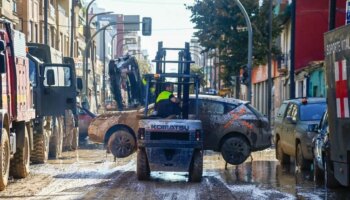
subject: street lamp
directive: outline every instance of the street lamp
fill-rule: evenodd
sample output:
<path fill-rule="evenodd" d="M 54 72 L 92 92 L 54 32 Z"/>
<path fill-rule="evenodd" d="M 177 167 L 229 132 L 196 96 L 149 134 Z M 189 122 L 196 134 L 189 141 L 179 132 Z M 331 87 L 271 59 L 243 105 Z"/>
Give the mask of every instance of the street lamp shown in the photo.
<path fill-rule="evenodd" d="M 106 12 L 97 13 L 93 15 L 92 15 L 87 24 L 88 24 L 89 29 L 88 30 L 90 29 L 90 26 L 93 19 L 98 16 L 111 14 L 114 12 L 112 11 L 108 11 Z"/>
<path fill-rule="evenodd" d="M 247 100 L 251 102 L 252 90 L 251 74 L 252 68 L 252 52 L 253 34 L 252 27 L 250 19 L 245 9 L 239 0 L 234 0 L 237 4 L 243 14 L 247 25 L 248 33 L 248 61 L 247 65 L 248 73 L 248 86 L 247 84 L 248 91 Z"/>
<path fill-rule="evenodd" d="M 118 32 L 112 36 L 111 43 L 113 48 L 112 49 L 112 54 L 113 58 L 115 58 L 114 53 L 115 53 L 114 50 L 114 40 L 116 36 L 122 34 L 127 34 L 131 32 L 129 31 L 126 31 L 122 32 Z"/>
<path fill-rule="evenodd" d="M 86 76 L 85 83 L 85 95 L 89 94 L 88 93 L 88 78 L 87 74 L 88 68 L 88 50 L 90 49 L 91 43 L 93 39 L 98 33 L 107 29 L 108 27 L 113 26 L 117 24 L 116 22 L 110 22 L 110 23 L 97 30 L 89 39 L 86 44 L 83 56 L 83 68 L 85 72 Z M 97 92 L 96 86 L 95 75 L 94 68 L 92 68 L 93 72 L 94 81 L 93 86 L 94 86 L 95 98 L 96 108 L 98 108 L 97 101 L 96 91 Z"/>

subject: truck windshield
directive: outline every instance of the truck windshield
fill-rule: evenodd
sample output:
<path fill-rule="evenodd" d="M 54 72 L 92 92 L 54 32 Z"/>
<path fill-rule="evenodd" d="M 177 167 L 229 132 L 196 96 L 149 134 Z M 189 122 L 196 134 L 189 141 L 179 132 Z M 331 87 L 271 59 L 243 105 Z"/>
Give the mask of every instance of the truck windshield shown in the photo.
<path fill-rule="evenodd" d="M 301 105 L 300 108 L 300 120 L 303 121 L 307 121 L 320 120 L 322 117 L 326 109 L 326 104 L 324 103 L 314 103 L 312 104 Z"/>

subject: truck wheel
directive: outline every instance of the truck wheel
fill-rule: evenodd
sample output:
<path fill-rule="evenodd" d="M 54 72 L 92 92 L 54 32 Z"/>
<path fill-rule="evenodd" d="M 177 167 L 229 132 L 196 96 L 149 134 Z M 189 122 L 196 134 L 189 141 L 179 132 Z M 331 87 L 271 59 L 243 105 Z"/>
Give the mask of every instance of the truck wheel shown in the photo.
<path fill-rule="evenodd" d="M 284 153 L 281 145 L 279 139 L 277 142 L 276 153 L 276 157 L 282 165 L 288 163 L 289 163 L 290 159 L 290 157 L 286 154 Z"/>
<path fill-rule="evenodd" d="M 0 162 L 1 160 L 0 168 L 1 172 L 0 177 L 0 191 L 4 190 L 8 182 L 9 173 L 10 155 L 10 146 L 9 141 L 8 134 L 6 129 L 2 128 L 1 137 L 0 156 Z"/>
<path fill-rule="evenodd" d="M 32 163 L 37 164 L 41 164 L 46 163 L 48 159 L 49 145 L 49 137 L 46 130 L 45 131 L 44 129 L 42 134 L 34 134 L 33 137 L 34 148 L 31 152 L 31 159 Z"/>
<path fill-rule="evenodd" d="M 341 185 L 339 183 L 336 179 L 334 175 L 334 172 L 331 165 L 332 164 L 330 160 L 330 155 L 326 155 L 325 157 L 324 164 L 324 180 L 326 187 L 331 188 L 335 188 Z"/>
<path fill-rule="evenodd" d="M 221 153 L 225 161 L 230 164 L 234 165 L 238 165 L 244 162 L 248 157 L 251 153 L 250 146 L 246 140 L 247 139 L 245 139 L 241 137 L 231 137 L 226 139 L 223 143 L 221 147 Z"/>
<path fill-rule="evenodd" d="M 139 149 L 137 152 L 137 176 L 138 180 L 149 180 L 150 176 L 150 170 L 148 161 L 146 153 L 144 149 Z"/>
<path fill-rule="evenodd" d="M 189 181 L 192 182 L 200 182 L 202 178 L 203 168 L 203 155 L 202 151 L 199 150 L 195 150 L 193 154 L 192 162 L 191 163 L 189 173 Z"/>
<path fill-rule="evenodd" d="M 11 165 L 10 170 L 10 174 L 15 178 L 23 178 L 27 177 L 29 173 L 30 153 L 29 138 L 28 133 L 26 128 L 25 127 L 24 134 L 25 134 L 24 139 L 24 144 L 23 148 L 17 148 L 13 158 L 10 163 Z"/>
<path fill-rule="evenodd" d="M 302 170 L 304 170 L 310 168 L 310 164 L 308 160 L 304 159 L 303 153 L 302 152 L 301 145 L 299 142 L 296 149 L 296 166 L 300 168 Z"/>
<path fill-rule="evenodd" d="M 63 134 L 63 132 L 61 124 L 59 120 L 57 119 L 56 118 L 56 123 L 54 127 L 53 128 L 53 133 L 50 139 L 49 152 L 49 157 L 54 159 L 58 159 L 61 156 L 62 152 Z"/>
<path fill-rule="evenodd" d="M 115 156 L 113 157 L 122 158 L 127 157 L 133 153 L 136 147 L 136 143 L 134 138 L 130 132 L 123 130 L 118 130 L 112 134 L 108 141 L 108 147 L 110 151 Z"/>
<path fill-rule="evenodd" d="M 72 148 L 73 150 L 77 150 L 79 146 L 79 128 L 77 127 L 76 126 L 73 130 L 73 135 L 72 144 Z"/>
<path fill-rule="evenodd" d="M 313 166 L 314 182 L 315 180 L 316 184 L 320 184 L 322 183 L 324 179 L 324 175 L 322 170 L 320 169 L 318 165 L 315 156 L 313 159 Z"/>

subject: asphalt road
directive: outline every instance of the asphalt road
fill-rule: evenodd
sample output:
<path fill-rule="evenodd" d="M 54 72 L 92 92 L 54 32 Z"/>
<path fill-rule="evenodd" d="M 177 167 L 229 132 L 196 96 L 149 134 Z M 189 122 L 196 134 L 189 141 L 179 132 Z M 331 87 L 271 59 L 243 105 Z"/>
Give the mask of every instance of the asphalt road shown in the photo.
<path fill-rule="evenodd" d="M 212 152 L 206 152 L 204 163 L 204 175 L 201 183 L 191 183 L 187 182 L 188 177 L 186 173 L 152 172 L 150 181 L 138 181 L 136 177 L 136 155 L 114 161 L 111 155 L 107 155 L 103 147 L 96 145 L 83 145 L 80 150 L 73 152 L 65 152 L 60 160 L 50 160 L 47 164 L 31 165 L 31 175 L 25 179 L 15 180 L 11 179 L 7 188 L 0 193 L 0 199 L 133 199 L 205 199 L 270 199 L 350 199 L 350 192 L 345 189 L 330 190 L 322 186 L 318 186 L 312 182 L 312 171 L 296 172 L 293 164 L 282 168 L 275 159 L 274 150 L 270 149 L 256 153 L 243 164 L 238 166 L 229 165 L 225 170 L 225 163 L 220 154 Z"/>

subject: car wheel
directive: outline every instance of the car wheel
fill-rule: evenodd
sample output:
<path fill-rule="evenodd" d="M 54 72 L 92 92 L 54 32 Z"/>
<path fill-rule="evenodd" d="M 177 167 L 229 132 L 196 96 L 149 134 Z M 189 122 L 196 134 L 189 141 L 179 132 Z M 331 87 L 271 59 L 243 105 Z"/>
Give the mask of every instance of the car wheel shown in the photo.
<path fill-rule="evenodd" d="M 251 153 L 251 149 L 250 146 L 245 138 L 235 136 L 235 137 L 226 138 L 221 147 L 221 153 L 225 161 L 230 164 L 234 165 L 238 165 L 244 162 L 248 157 Z"/>
<path fill-rule="evenodd" d="M 282 165 L 288 163 L 289 163 L 290 159 L 290 157 L 286 154 L 283 152 L 282 146 L 279 140 L 277 141 L 276 150 L 276 157 Z"/>
<path fill-rule="evenodd" d="M 324 175 L 322 169 L 320 169 L 318 165 L 315 156 L 313 159 L 313 168 L 314 180 L 316 183 L 317 184 L 322 184 L 322 183 L 324 179 Z"/>
<path fill-rule="evenodd" d="M 302 170 L 304 170 L 310 168 L 310 166 L 309 162 L 305 159 L 304 158 L 301 147 L 301 145 L 302 144 L 298 143 L 296 151 L 296 166 L 298 167 Z"/>
<path fill-rule="evenodd" d="M 122 158 L 129 156 L 135 151 L 136 147 L 136 143 L 135 139 L 132 134 L 127 131 L 123 130 L 118 130 L 112 134 L 108 141 L 108 145 L 109 151 L 115 156 L 113 157 Z"/>

